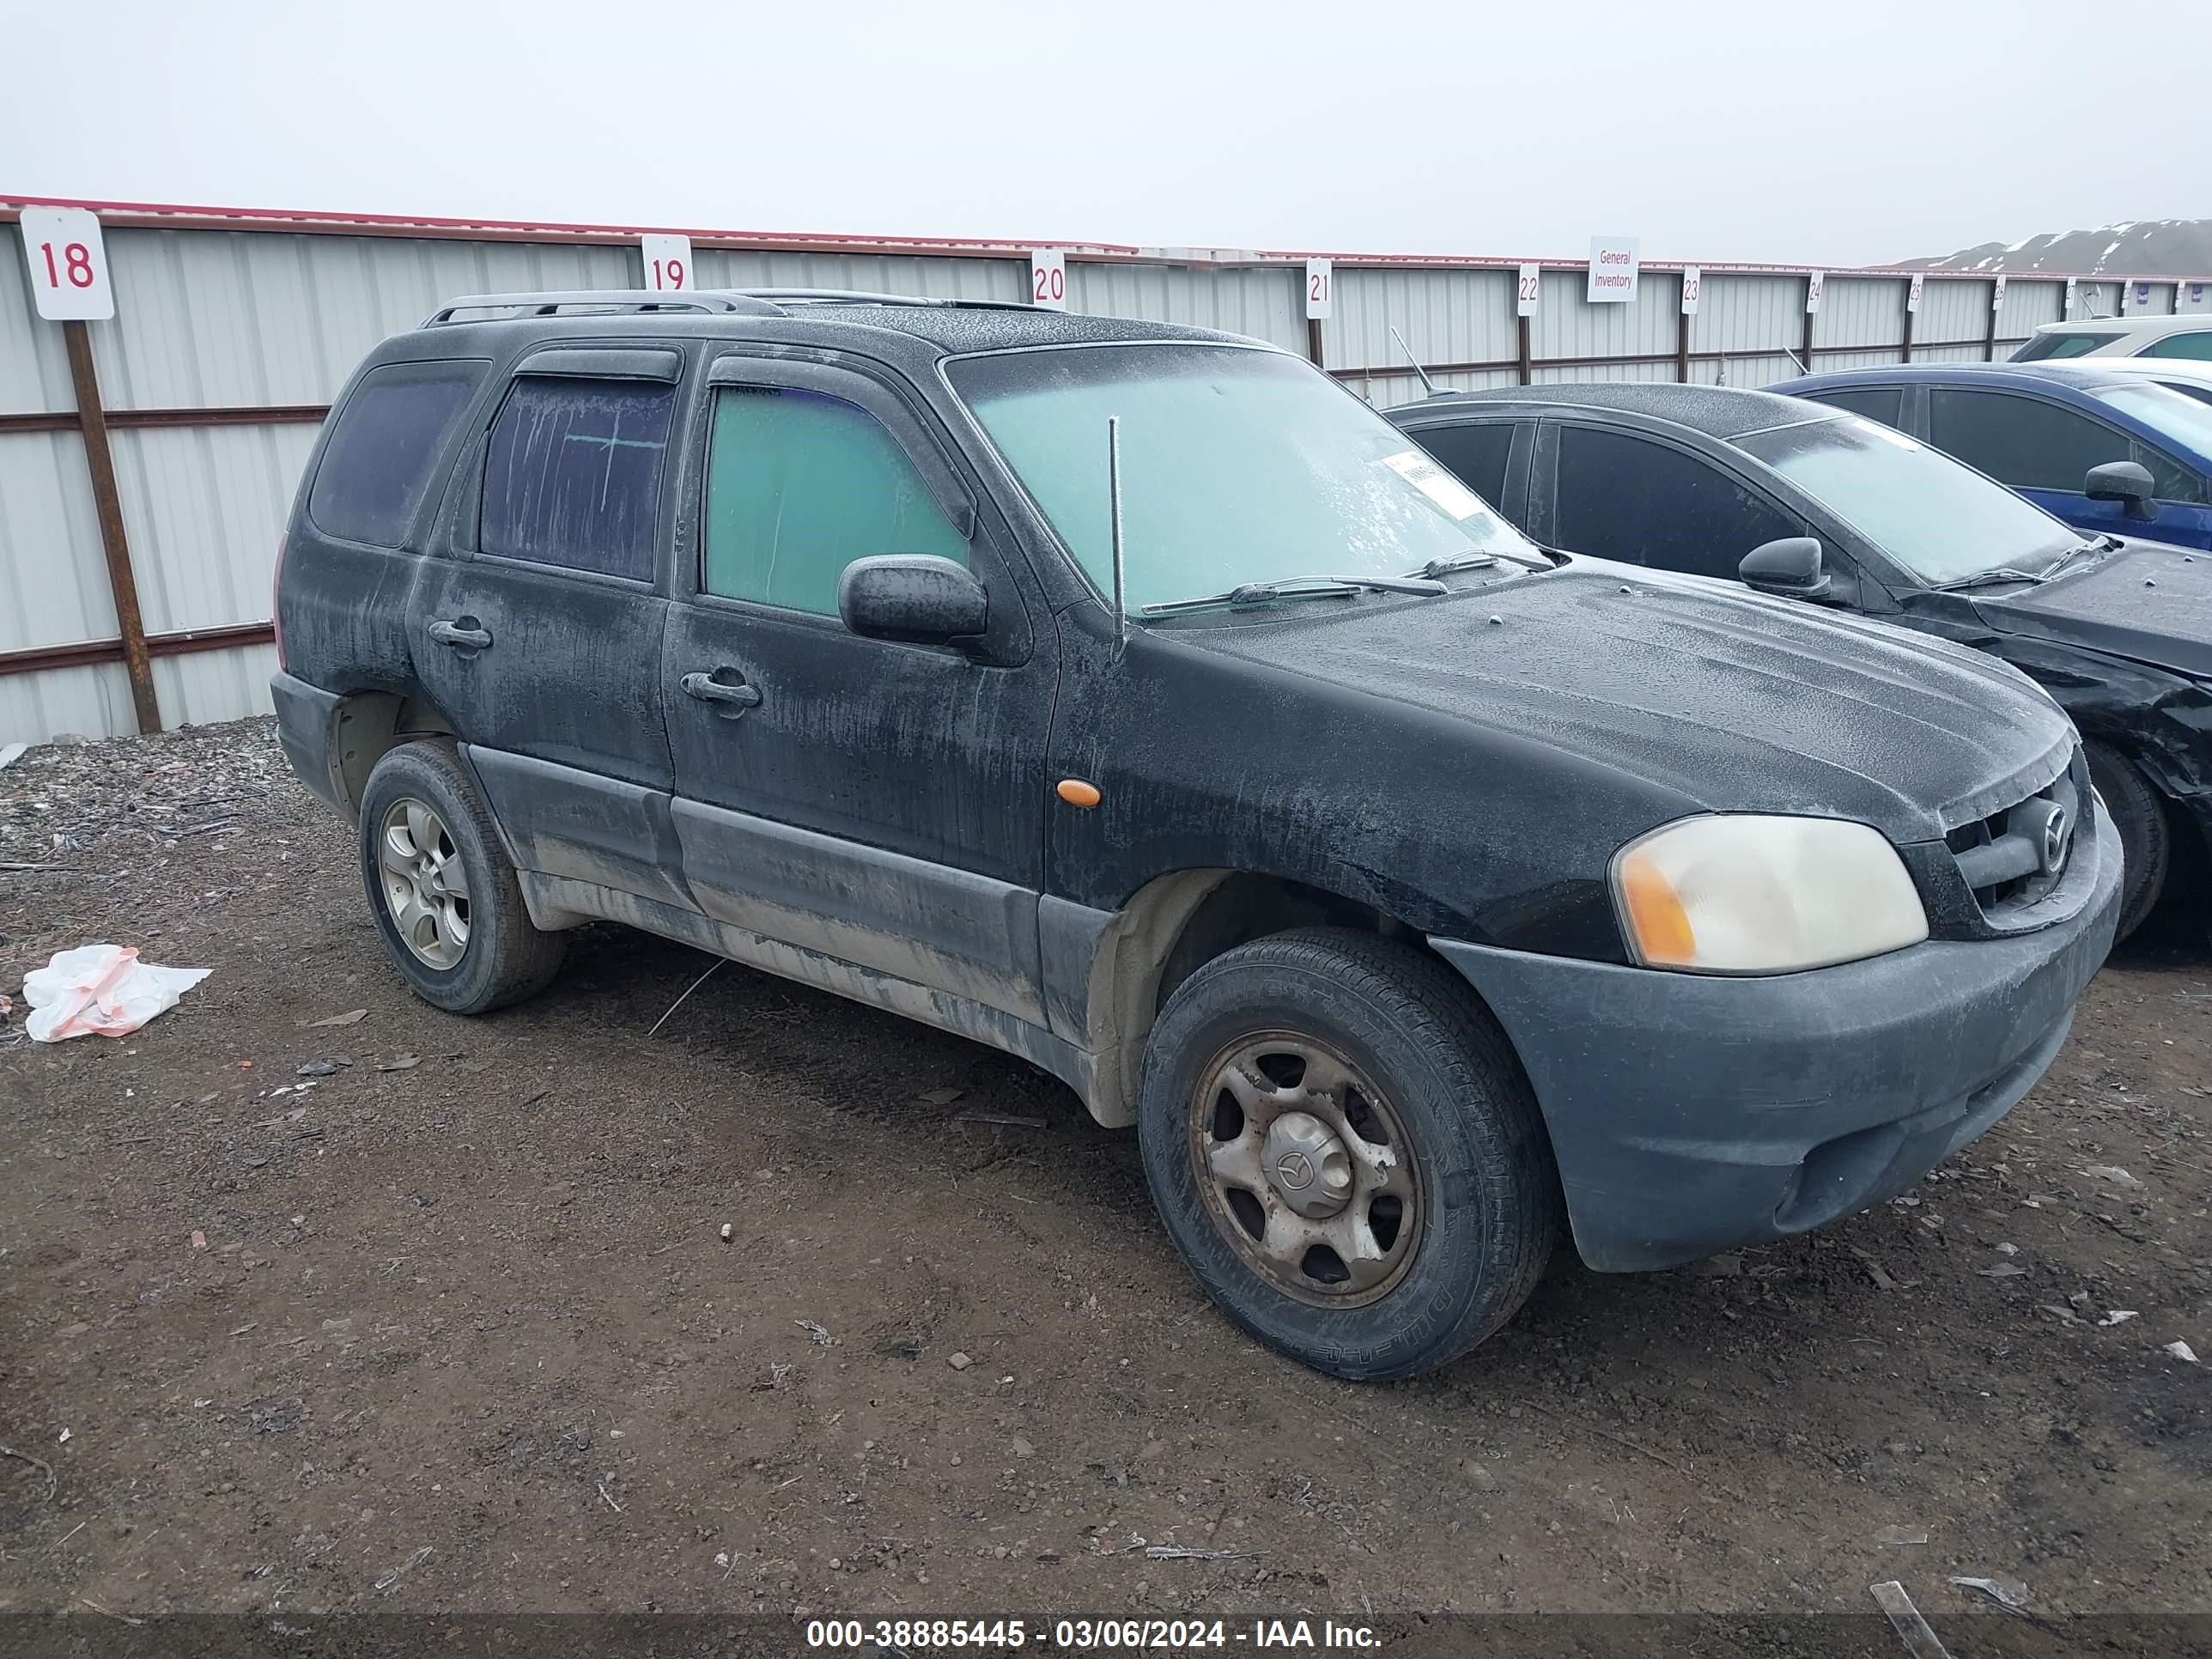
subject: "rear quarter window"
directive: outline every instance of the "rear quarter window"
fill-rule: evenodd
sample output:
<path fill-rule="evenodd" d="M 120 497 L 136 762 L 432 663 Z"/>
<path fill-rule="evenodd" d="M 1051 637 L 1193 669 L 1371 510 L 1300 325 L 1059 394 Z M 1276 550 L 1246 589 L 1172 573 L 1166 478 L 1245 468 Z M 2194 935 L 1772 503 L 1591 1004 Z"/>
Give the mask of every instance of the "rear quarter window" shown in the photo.
<path fill-rule="evenodd" d="M 358 382 L 339 412 L 317 470 L 308 501 L 308 516 L 319 532 L 333 538 L 388 547 L 399 546 L 429 487 L 431 471 L 456 420 L 485 377 L 489 364 L 474 360 L 392 363 L 373 369 Z"/>
<path fill-rule="evenodd" d="M 1814 400 L 1877 422 L 1892 428 L 1903 428 L 1903 386 L 1825 389 L 1810 394 Z"/>

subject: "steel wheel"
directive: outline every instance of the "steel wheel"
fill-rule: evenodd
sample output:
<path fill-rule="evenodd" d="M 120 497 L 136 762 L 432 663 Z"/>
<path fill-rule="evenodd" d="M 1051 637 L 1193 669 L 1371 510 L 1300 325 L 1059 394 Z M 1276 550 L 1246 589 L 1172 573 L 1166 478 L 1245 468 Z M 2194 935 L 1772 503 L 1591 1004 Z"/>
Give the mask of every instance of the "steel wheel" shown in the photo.
<path fill-rule="evenodd" d="M 396 932 L 416 959 L 443 971 L 458 964 L 467 950 L 470 934 L 470 903 L 466 870 L 454 841 L 437 812 L 418 799 L 404 797 L 394 801 L 381 817 L 377 844 L 380 894 Z"/>
<path fill-rule="evenodd" d="M 1346 1309 L 1376 1301 L 1395 1287 L 1416 1251 L 1422 1223 L 1419 1172 L 1406 1127 L 1382 1094 L 1340 1055 L 1312 1037 L 1278 1031 L 1242 1039 L 1208 1063 L 1190 1106 L 1190 1151 L 1209 1213 L 1240 1255 L 1279 1289 L 1313 1306 Z"/>

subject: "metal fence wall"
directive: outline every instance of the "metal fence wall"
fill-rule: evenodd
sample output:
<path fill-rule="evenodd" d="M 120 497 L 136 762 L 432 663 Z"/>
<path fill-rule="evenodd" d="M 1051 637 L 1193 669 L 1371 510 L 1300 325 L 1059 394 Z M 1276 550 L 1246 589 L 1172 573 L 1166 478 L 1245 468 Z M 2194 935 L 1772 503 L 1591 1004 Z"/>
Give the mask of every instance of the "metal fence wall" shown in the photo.
<path fill-rule="evenodd" d="M 264 711 L 274 659 L 267 623 L 273 557 L 296 483 L 329 399 L 368 349 L 459 293 L 641 286 L 643 269 L 633 232 L 604 228 L 453 225 L 88 204 L 100 210 L 118 315 L 86 327 L 116 476 L 114 507 L 143 617 L 160 721 L 172 726 Z M 1071 309 L 1222 328 L 1306 354 L 1380 407 L 1421 395 L 1407 349 L 1447 388 L 1582 380 L 1684 380 L 1756 387 L 1814 367 L 1996 357 L 2063 308 L 2064 277 L 2014 277 L 1994 313 L 1988 276 L 1929 273 L 1919 313 L 1907 319 L 1905 273 L 1832 273 L 1818 313 L 1806 313 L 1807 273 L 1776 267 L 1705 267 L 1697 314 L 1680 314 L 1680 267 L 1645 264 L 1635 303 L 1588 305 L 1580 262 L 1547 262 L 1534 315 L 1516 316 L 1516 261 L 1335 258 L 1333 314 L 1313 323 L 1304 317 L 1303 256 L 1097 246 L 1066 250 Z M 0 249 L 0 744 L 65 733 L 121 734 L 137 728 L 102 519 L 74 396 L 62 325 L 38 319 L 19 254 Z M 1020 301 L 1029 292 L 1028 249 L 1016 246 L 692 235 L 701 287 L 821 287 Z M 2081 281 L 2078 314 L 2212 308 L 2212 283 Z"/>

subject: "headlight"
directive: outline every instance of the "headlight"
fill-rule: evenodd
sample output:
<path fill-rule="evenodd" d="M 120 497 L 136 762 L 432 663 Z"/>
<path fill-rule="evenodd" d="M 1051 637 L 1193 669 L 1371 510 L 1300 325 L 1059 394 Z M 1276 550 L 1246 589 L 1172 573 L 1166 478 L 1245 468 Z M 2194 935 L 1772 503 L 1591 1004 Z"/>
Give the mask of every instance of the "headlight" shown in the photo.
<path fill-rule="evenodd" d="M 1827 818 L 1721 815 L 1687 818 L 1657 830 L 1624 848 L 1613 861 L 1612 884 L 1619 916 L 1633 958 L 1643 966 L 1716 974 L 1754 975 L 1795 971 L 1867 957 L 1917 943 L 1929 935 L 1924 908 L 1900 858 L 1886 837 L 1867 824 Z"/>

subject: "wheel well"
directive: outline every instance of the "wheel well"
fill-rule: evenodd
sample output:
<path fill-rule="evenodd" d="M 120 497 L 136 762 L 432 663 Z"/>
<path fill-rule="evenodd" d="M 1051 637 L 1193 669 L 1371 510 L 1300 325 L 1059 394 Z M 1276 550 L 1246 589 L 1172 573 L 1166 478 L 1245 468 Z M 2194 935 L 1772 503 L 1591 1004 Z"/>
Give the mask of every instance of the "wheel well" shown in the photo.
<path fill-rule="evenodd" d="M 348 695 L 337 707 L 335 732 L 339 780 L 348 811 L 356 812 L 370 774 L 379 760 L 398 744 L 422 737 L 455 734 L 453 726 L 435 706 L 427 701 L 383 691 L 366 691 Z"/>
<path fill-rule="evenodd" d="M 1091 966 L 1086 1030 L 1096 1066 L 1088 1103 L 1094 1116 L 1108 1127 L 1125 1127 L 1133 1121 L 1144 1048 L 1155 1018 L 1176 988 L 1207 962 L 1251 940 L 1310 926 L 1336 926 L 1407 941 L 1425 951 L 1428 948 L 1422 931 L 1370 905 L 1289 878 L 1219 869 L 1181 871 L 1156 878 L 1136 894 L 1103 931 Z"/>

